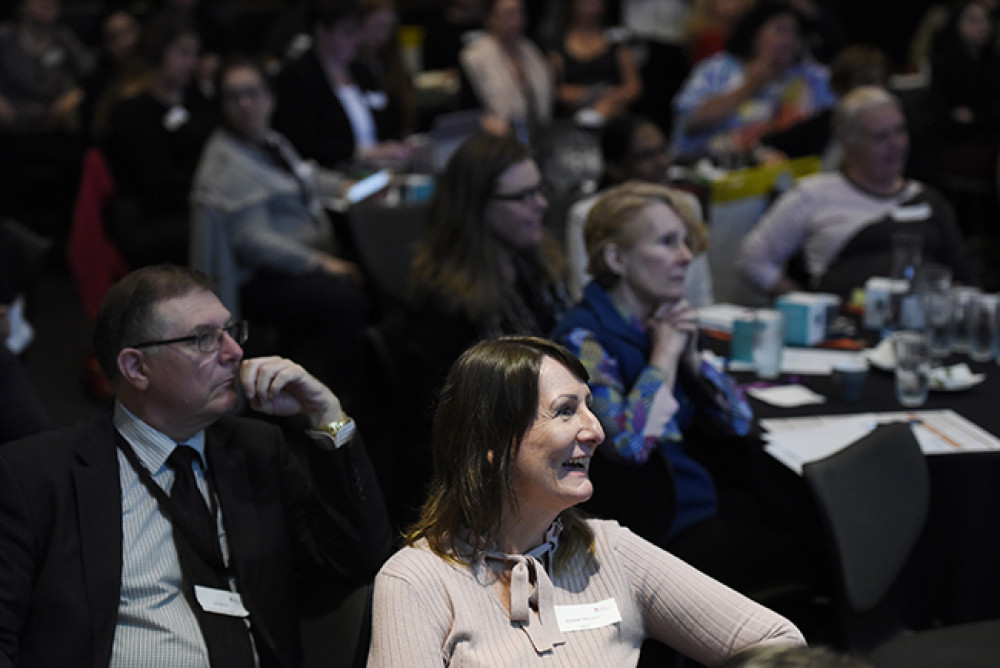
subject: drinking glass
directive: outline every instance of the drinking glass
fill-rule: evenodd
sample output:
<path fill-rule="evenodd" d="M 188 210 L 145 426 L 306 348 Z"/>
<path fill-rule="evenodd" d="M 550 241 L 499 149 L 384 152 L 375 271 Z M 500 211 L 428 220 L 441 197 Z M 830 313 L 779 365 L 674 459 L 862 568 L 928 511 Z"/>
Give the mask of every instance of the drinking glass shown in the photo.
<path fill-rule="evenodd" d="M 929 339 L 932 356 L 936 358 L 944 358 L 951 352 L 954 338 L 953 310 L 954 300 L 949 290 L 945 292 L 930 292 L 923 295 L 925 324 L 925 331 Z"/>
<path fill-rule="evenodd" d="M 761 309 L 757 312 L 753 346 L 753 358 L 757 376 L 767 379 L 775 378 L 780 374 L 782 359 L 782 352 L 784 341 L 784 317 L 782 313 L 776 310 Z"/>
<path fill-rule="evenodd" d="M 924 329 L 929 337 L 932 355 L 938 358 L 946 357 L 951 351 L 954 333 L 953 322 L 952 273 L 951 268 L 937 264 L 924 264 L 918 273 L 917 288 L 923 308 Z"/>
<path fill-rule="evenodd" d="M 969 338 L 968 327 L 968 317 L 970 304 L 974 296 L 981 293 L 979 288 L 968 286 L 954 286 L 952 290 L 953 300 L 953 336 L 952 347 L 955 352 L 964 353 L 968 351 L 968 342 Z"/>
<path fill-rule="evenodd" d="M 892 242 L 893 246 L 892 255 L 891 278 L 913 281 L 921 265 L 924 240 L 924 235 L 917 231 L 903 231 L 892 234 Z"/>
<path fill-rule="evenodd" d="M 993 356 L 994 341 L 997 327 L 996 318 L 1000 297 L 993 294 L 978 294 L 973 297 L 969 303 L 967 318 L 968 342 L 968 354 L 974 361 L 981 362 L 989 361 Z"/>
<path fill-rule="evenodd" d="M 892 342 L 895 355 L 895 378 L 897 399 L 904 407 L 915 407 L 925 404 L 928 395 L 931 364 L 930 346 L 927 336 L 921 332 L 908 330 L 895 332 L 892 336 Z"/>

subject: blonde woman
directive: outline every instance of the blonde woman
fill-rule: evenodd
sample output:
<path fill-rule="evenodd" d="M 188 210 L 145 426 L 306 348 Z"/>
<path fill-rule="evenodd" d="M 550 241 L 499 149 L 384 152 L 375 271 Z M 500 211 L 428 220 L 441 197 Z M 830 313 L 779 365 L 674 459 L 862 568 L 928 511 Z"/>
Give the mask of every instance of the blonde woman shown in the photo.
<path fill-rule="evenodd" d="M 784 581 L 805 569 L 793 540 L 776 526 L 748 489 L 747 480 L 723 480 L 723 487 L 701 460 L 706 444 L 692 435 L 709 433 L 713 438 L 747 434 L 752 420 L 751 407 L 733 380 L 697 352 L 697 315 L 683 297 L 686 272 L 693 256 L 704 246 L 707 232 L 687 200 L 665 186 L 630 181 L 608 192 L 594 207 L 584 229 L 592 282 L 585 288 L 582 300 L 565 315 L 551 336 L 575 353 L 589 372 L 595 410 L 607 435 L 594 465 L 594 477 L 606 475 L 610 482 L 606 487 L 599 482 L 591 510 L 616 518 L 646 538 L 746 594 L 770 582 Z M 731 448 L 714 454 L 722 470 L 738 460 L 739 449 Z"/>

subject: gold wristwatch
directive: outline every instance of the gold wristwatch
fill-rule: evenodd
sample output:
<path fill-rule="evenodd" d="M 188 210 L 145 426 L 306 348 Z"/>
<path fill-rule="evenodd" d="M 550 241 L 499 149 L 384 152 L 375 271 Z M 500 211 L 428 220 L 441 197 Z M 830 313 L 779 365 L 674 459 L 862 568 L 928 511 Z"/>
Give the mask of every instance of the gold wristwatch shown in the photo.
<path fill-rule="evenodd" d="M 345 414 L 339 419 L 328 423 L 316 429 L 315 432 L 323 435 L 328 442 L 332 442 L 333 447 L 329 449 L 337 449 L 350 442 L 356 430 L 356 426 L 354 420 Z"/>

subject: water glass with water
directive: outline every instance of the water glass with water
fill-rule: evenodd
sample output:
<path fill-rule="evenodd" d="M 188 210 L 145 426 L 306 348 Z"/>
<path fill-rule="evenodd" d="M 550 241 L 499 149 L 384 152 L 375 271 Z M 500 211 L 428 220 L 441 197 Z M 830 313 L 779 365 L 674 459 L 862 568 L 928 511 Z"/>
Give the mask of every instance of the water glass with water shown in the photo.
<path fill-rule="evenodd" d="M 952 290 L 953 300 L 953 336 L 952 345 L 953 351 L 963 353 L 968 352 L 969 333 L 968 328 L 968 317 L 972 300 L 976 295 L 981 293 L 981 289 L 970 286 L 954 286 Z"/>
<path fill-rule="evenodd" d="M 954 334 L 953 309 L 954 301 L 949 290 L 945 292 L 929 292 L 923 295 L 925 331 L 928 335 L 932 355 L 936 358 L 943 358 L 948 356 L 952 349 Z"/>
<path fill-rule="evenodd" d="M 986 362 L 993 358 L 994 350 L 994 344 L 997 331 L 997 313 L 1000 306 L 1000 296 L 992 294 L 979 294 L 974 296 L 970 302 L 967 317 L 968 341 L 968 353 L 973 360 L 979 362 Z"/>
<path fill-rule="evenodd" d="M 917 287 L 923 309 L 923 328 L 929 337 L 932 355 L 937 358 L 946 357 L 951 351 L 954 332 L 953 325 L 952 271 L 950 267 L 938 264 L 929 263 L 922 266 L 918 272 Z"/>
<path fill-rule="evenodd" d="M 923 405 L 926 401 L 929 391 L 931 364 L 931 355 L 928 337 L 922 332 L 908 330 L 895 332 L 891 338 L 895 357 L 895 377 L 897 401 L 905 407 L 915 407 Z"/>
<path fill-rule="evenodd" d="M 891 278 L 912 281 L 916 278 L 916 274 L 921 266 L 923 254 L 924 240 L 923 234 L 916 230 L 895 232 L 892 236 L 892 255 Z"/>
<path fill-rule="evenodd" d="M 784 317 L 782 313 L 776 310 L 761 309 L 757 312 L 753 346 L 753 358 L 756 372 L 759 377 L 768 379 L 775 378 L 780 375 L 784 340 Z"/>

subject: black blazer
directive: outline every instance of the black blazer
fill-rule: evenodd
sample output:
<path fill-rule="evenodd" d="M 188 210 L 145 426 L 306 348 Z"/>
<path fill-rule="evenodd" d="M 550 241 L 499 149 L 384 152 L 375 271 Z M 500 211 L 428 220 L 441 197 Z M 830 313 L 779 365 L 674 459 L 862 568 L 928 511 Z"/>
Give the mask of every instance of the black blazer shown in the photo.
<path fill-rule="evenodd" d="M 275 83 L 276 106 L 272 119 L 273 127 L 287 136 L 303 157 L 316 160 L 320 165 L 331 169 L 354 156 L 356 146 L 351 124 L 318 58 L 312 50 L 286 66 Z M 370 105 L 376 128 L 376 136 L 379 141 L 396 138 L 391 136 L 388 97 L 383 91 L 375 91 L 373 82 L 360 69 L 352 68 L 352 76 L 364 95 L 381 93 L 385 103 L 381 108 Z"/>
<path fill-rule="evenodd" d="M 13 442 L 0 448 L 0 666 L 108 666 L 117 619 L 122 566 L 121 498 L 114 428 L 108 415 L 77 426 Z M 249 611 L 262 666 L 294 666 L 300 662 L 296 578 L 321 572 L 340 578 L 372 577 L 388 554 L 390 535 L 383 502 L 362 444 L 356 441 L 332 454 L 311 446 L 309 465 L 313 478 L 323 483 L 319 494 L 275 426 L 260 421 L 227 417 L 220 420 L 206 432 L 206 453 L 222 511 L 238 586 L 245 605 Z"/>

